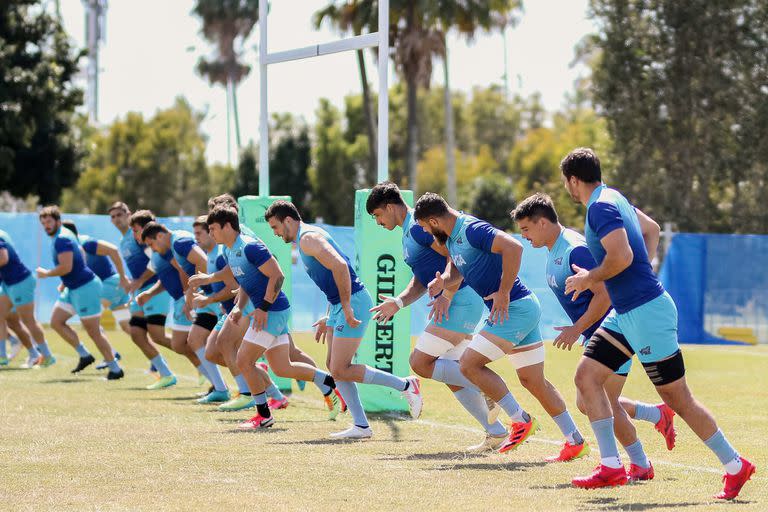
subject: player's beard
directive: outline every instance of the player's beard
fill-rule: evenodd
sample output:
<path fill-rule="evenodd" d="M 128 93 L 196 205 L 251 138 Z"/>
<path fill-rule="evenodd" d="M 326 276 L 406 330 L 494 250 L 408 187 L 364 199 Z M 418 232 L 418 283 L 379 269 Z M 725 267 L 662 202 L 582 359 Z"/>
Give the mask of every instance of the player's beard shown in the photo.
<path fill-rule="evenodd" d="M 438 230 L 434 230 L 432 234 L 442 246 L 446 244 L 448 238 L 448 234 L 442 231 Z"/>

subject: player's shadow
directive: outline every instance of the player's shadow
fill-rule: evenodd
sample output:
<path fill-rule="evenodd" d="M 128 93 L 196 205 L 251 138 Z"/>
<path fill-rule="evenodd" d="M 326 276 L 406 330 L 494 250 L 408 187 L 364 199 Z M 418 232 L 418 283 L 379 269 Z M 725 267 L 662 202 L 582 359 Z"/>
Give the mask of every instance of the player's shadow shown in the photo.
<path fill-rule="evenodd" d="M 438 461 L 461 460 L 486 458 L 488 454 L 470 453 L 459 451 L 455 451 L 452 452 L 415 453 L 401 456 L 393 455 L 378 457 L 377 460 L 390 461 Z"/>
<path fill-rule="evenodd" d="M 555 490 L 570 489 L 574 486 L 570 483 L 559 483 L 552 485 L 538 485 L 529 487 L 532 490 Z"/>
<path fill-rule="evenodd" d="M 7 367 L 0 366 L 0 372 L 13 371 L 29 371 L 30 369 L 31 368 L 11 367 Z"/>
<path fill-rule="evenodd" d="M 65 384 L 82 383 L 91 382 L 98 379 L 89 379 L 87 378 L 78 377 L 74 378 L 67 378 L 51 379 L 47 379 L 40 382 L 46 384 Z"/>
<path fill-rule="evenodd" d="M 584 501 L 585 504 L 594 507 L 598 510 L 625 510 L 640 511 L 664 509 L 678 509 L 688 507 L 705 505 L 705 502 L 679 502 L 657 503 L 644 503 L 632 502 L 631 505 L 624 500 L 614 497 L 595 497 Z"/>
<path fill-rule="evenodd" d="M 262 435 L 268 435 L 269 433 L 284 432 L 288 430 L 286 428 L 274 427 L 270 427 L 268 428 L 251 430 L 239 429 L 229 429 L 225 431 L 219 433 L 234 434 L 239 434 Z"/>
<path fill-rule="evenodd" d="M 282 442 L 277 442 L 273 444 L 296 446 L 297 444 L 314 446 L 335 445 L 350 445 L 364 442 L 369 444 L 372 440 L 346 439 L 342 439 L 323 438 L 319 439 L 314 439 L 298 441 Z"/>
<path fill-rule="evenodd" d="M 429 469 L 437 471 L 469 470 L 492 471 L 518 471 L 545 466 L 547 463 L 543 461 L 537 462 L 510 461 L 505 463 L 470 463 L 448 464 L 438 465 Z"/>
<path fill-rule="evenodd" d="M 199 397 L 193 396 L 170 396 L 166 397 L 152 397 L 148 400 L 157 401 L 168 401 L 184 403 L 185 402 L 199 406 L 196 401 Z M 144 387 L 139 389 L 145 389 Z"/>

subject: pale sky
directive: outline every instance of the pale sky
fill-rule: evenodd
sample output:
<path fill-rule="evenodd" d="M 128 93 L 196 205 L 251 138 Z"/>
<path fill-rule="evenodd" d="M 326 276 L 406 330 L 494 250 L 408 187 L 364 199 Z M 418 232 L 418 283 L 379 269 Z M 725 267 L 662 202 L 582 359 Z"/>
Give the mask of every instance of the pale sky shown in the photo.
<path fill-rule="evenodd" d="M 196 109 L 208 112 L 202 127 L 209 138 L 207 155 L 210 162 L 227 162 L 225 89 L 211 86 L 194 72 L 198 56 L 210 54 L 209 46 L 200 34 L 200 21 L 190 14 L 193 0 L 110 0 L 107 14 L 106 41 L 100 53 L 100 122 L 108 123 L 130 111 L 139 111 L 149 118 L 157 109 L 169 107 L 176 96 L 183 95 Z M 586 72 L 581 66 L 569 67 L 574 55 L 574 45 L 585 35 L 594 31 L 594 25 L 586 16 L 588 0 L 527 0 L 519 26 L 507 31 L 508 62 L 511 92 L 525 96 L 538 91 L 547 110 L 554 111 L 562 105 L 565 93 L 571 91 L 574 80 Z M 346 94 L 361 92 L 354 52 L 344 53 L 274 65 L 269 68 L 269 112 L 290 112 L 312 121 L 320 98 L 324 96 L 340 107 Z M 448 39 L 452 88 L 468 91 L 475 86 L 502 82 L 504 41 L 501 34 L 479 36 L 472 44 L 453 36 Z M 312 14 L 329 2 L 325 0 L 272 0 L 269 18 L 269 51 L 278 51 L 339 39 L 328 27 L 316 32 L 311 23 Z M 255 28 L 246 44 L 246 61 L 252 65 L 251 73 L 238 89 L 240 120 L 243 143 L 258 139 L 259 85 L 257 56 L 258 28 Z M 60 0 L 66 29 L 78 44 L 84 45 L 84 12 L 81 0 Z M 367 52 L 369 80 L 375 89 L 379 83 L 375 62 Z M 442 69 L 436 61 L 432 83 L 442 84 Z M 397 79 L 390 66 L 390 83 Z"/>

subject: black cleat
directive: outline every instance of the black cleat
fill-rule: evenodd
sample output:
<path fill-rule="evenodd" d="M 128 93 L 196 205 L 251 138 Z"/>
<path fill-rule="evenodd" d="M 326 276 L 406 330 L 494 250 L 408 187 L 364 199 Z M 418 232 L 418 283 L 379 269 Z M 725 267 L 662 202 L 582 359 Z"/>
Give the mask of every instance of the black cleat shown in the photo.
<path fill-rule="evenodd" d="M 110 363 L 105 360 L 103 360 L 94 368 L 97 370 L 103 370 L 108 368 Z M 115 360 L 121 360 L 121 355 L 117 352 L 115 352 L 114 355 Z"/>
<path fill-rule="evenodd" d="M 106 378 L 108 380 L 116 380 L 120 379 L 124 377 L 124 373 L 122 369 L 119 369 L 117 372 L 109 371 Z"/>
<path fill-rule="evenodd" d="M 78 373 L 95 362 L 95 358 L 89 354 L 89 355 L 82 357 L 81 356 L 77 365 L 70 373 L 74 374 Z"/>

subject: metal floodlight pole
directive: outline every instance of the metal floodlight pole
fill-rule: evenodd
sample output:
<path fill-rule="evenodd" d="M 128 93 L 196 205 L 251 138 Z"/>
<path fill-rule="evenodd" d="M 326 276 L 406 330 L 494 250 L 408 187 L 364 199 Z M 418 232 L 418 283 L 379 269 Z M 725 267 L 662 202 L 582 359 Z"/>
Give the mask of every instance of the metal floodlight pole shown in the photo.
<path fill-rule="evenodd" d="M 267 73 L 268 65 L 303 59 L 347 51 L 351 51 L 378 46 L 379 97 L 378 102 L 378 135 L 377 144 L 378 152 L 377 171 L 378 181 L 386 181 L 388 177 L 388 69 L 389 47 L 389 0 L 379 0 L 379 15 L 378 32 L 351 37 L 328 43 L 320 44 L 273 53 L 268 53 L 267 38 L 267 14 L 268 8 L 266 0 L 259 0 L 259 29 L 260 33 L 259 56 L 260 84 L 260 104 L 259 189 L 259 195 L 263 197 L 269 196 L 269 155 Z"/>

